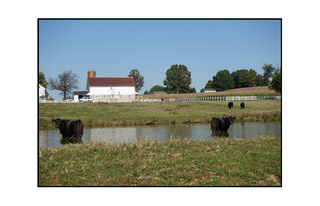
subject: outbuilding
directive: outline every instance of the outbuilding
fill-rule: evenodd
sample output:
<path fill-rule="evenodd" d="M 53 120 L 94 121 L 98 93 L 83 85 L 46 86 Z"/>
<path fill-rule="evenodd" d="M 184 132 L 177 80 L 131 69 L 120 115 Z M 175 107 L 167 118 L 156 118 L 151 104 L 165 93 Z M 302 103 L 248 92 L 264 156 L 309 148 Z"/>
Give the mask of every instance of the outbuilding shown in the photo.
<path fill-rule="evenodd" d="M 79 101 L 79 99 L 81 99 L 83 97 L 90 97 L 85 95 L 88 93 L 85 91 L 73 91 L 73 100 L 75 101 Z"/>
<path fill-rule="evenodd" d="M 205 88 L 204 91 L 204 93 L 212 92 L 216 92 L 216 90 L 212 88 Z"/>
<path fill-rule="evenodd" d="M 44 97 L 45 97 L 45 87 L 43 87 L 43 86 L 39 84 L 39 98 Z"/>

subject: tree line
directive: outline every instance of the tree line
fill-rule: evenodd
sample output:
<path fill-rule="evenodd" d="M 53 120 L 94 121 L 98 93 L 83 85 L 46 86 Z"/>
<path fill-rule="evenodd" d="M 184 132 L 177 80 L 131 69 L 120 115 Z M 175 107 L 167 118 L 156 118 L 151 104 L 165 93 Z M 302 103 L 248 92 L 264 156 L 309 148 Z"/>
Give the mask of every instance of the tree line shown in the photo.
<path fill-rule="evenodd" d="M 274 90 L 279 93 L 281 93 L 281 68 L 272 66 L 272 64 L 265 64 L 262 68 L 264 72 L 262 75 L 257 73 L 255 70 L 251 69 L 250 70 L 244 69 L 238 70 L 231 73 L 227 70 L 218 71 L 216 75 L 212 77 L 212 80 L 208 80 L 204 88 L 212 88 L 218 91 L 222 91 L 237 88 L 249 87 L 262 86 L 269 86 L 269 90 Z"/>
<path fill-rule="evenodd" d="M 251 69 L 250 70 L 244 69 L 238 70 L 231 73 L 227 70 L 218 71 L 215 76 L 206 83 L 204 88 L 212 88 L 218 91 L 222 91 L 236 88 L 262 86 L 269 86 L 269 89 L 281 93 L 281 67 L 274 68 L 271 64 L 265 64 L 262 68 L 264 72 L 262 75 Z M 190 86 L 192 81 L 191 77 L 191 73 L 185 65 L 179 64 L 173 64 L 166 72 L 166 77 L 163 82 L 164 86 L 158 85 L 153 86 L 150 90 L 146 90 L 143 94 L 151 94 L 155 91 L 163 91 L 167 93 L 196 93 L 195 87 L 191 88 Z M 66 99 L 68 95 L 72 95 L 73 89 L 78 89 L 77 82 L 78 75 L 71 70 L 58 75 L 58 78 L 54 78 L 50 77 L 48 83 L 43 72 L 39 72 L 39 84 L 51 90 L 59 90 L 64 99 Z M 128 77 L 133 77 L 135 84 L 135 91 L 138 92 L 144 85 L 144 78 L 137 69 L 132 69 L 129 73 Z M 46 89 L 46 99 L 49 95 Z M 199 92 L 203 92 L 203 87 Z"/>
<path fill-rule="evenodd" d="M 238 70 L 231 73 L 227 70 L 222 70 L 217 72 L 215 76 L 207 82 L 204 88 L 210 88 L 214 89 L 218 91 L 223 91 L 236 88 L 250 87 L 261 86 L 269 86 L 269 89 L 281 93 L 281 68 L 272 66 L 272 64 L 264 64 L 262 68 L 264 71 L 262 75 L 257 73 L 255 70 L 251 69 L 250 70 L 244 69 Z M 143 94 L 151 94 L 155 91 L 164 91 L 167 93 L 196 93 L 196 89 L 190 87 L 191 81 L 191 73 L 185 65 L 181 65 L 173 64 L 166 72 L 166 78 L 163 82 L 164 86 L 158 85 L 153 86 L 150 91 L 146 90 Z M 200 92 L 204 91 L 203 87 Z"/>

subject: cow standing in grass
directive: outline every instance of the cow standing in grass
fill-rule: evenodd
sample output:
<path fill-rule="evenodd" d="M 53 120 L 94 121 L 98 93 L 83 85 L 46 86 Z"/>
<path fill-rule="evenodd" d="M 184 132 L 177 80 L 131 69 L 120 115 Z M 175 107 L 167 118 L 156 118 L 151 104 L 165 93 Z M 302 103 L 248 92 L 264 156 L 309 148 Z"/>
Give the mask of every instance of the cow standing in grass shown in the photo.
<path fill-rule="evenodd" d="M 228 105 L 229 109 L 233 108 L 233 102 L 229 102 Z"/>
<path fill-rule="evenodd" d="M 233 119 L 237 118 L 235 117 L 230 116 L 226 118 L 217 118 L 213 117 L 211 120 L 211 125 L 212 135 L 214 135 L 218 132 L 227 132 L 231 124 L 233 124 Z"/>
<path fill-rule="evenodd" d="M 83 134 L 84 123 L 79 120 L 75 121 L 66 120 L 62 120 L 59 118 L 55 119 L 52 119 L 53 122 L 55 122 L 55 127 L 58 128 L 59 128 L 61 134 L 64 139 L 73 138 L 74 141 L 72 142 L 76 143 L 80 143 L 82 142 L 81 138 Z"/>
<path fill-rule="evenodd" d="M 245 108 L 245 104 L 242 102 L 240 105 L 241 109 L 244 109 Z"/>

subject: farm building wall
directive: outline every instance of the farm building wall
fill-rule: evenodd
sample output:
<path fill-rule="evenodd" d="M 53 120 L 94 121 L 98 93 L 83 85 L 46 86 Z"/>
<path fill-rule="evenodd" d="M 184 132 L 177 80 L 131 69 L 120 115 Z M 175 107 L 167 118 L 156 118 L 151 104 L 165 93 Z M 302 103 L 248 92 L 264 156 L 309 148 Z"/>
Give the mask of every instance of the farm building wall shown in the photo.
<path fill-rule="evenodd" d="M 134 99 L 135 97 L 135 87 L 121 86 L 117 87 L 88 87 L 87 92 L 90 93 L 91 98 L 100 101 L 118 99 Z"/>
<path fill-rule="evenodd" d="M 44 87 L 39 84 L 39 97 L 43 95 L 45 96 L 45 87 Z"/>

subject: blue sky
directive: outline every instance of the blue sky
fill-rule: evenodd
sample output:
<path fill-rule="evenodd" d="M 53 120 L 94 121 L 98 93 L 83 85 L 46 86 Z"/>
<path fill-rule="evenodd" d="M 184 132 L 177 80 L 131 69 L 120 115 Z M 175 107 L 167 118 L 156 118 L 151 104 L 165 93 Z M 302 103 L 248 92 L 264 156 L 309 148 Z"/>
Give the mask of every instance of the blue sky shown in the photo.
<path fill-rule="evenodd" d="M 163 81 L 166 77 L 165 72 L 174 64 L 184 64 L 191 73 L 192 82 L 191 87 L 195 87 L 197 92 L 204 87 L 208 80 L 215 76 L 218 71 L 226 69 L 232 72 L 241 69 L 252 69 L 262 74 L 262 67 L 264 63 L 281 66 L 281 20 L 275 20 L 39 20 L 39 72 L 44 72 L 47 81 L 49 77 L 56 78 L 63 72 L 71 70 L 79 76 L 78 81 L 79 90 L 85 90 L 87 71 L 95 70 L 97 77 L 126 77 L 132 69 L 138 69 L 144 77 L 145 85 L 138 93 L 142 94 L 155 85 L 163 85 Z M 63 99 L 58 91 L 48 90 L 50 96 L 56 99 Z"/>

